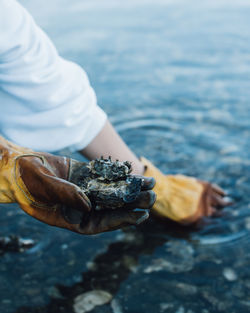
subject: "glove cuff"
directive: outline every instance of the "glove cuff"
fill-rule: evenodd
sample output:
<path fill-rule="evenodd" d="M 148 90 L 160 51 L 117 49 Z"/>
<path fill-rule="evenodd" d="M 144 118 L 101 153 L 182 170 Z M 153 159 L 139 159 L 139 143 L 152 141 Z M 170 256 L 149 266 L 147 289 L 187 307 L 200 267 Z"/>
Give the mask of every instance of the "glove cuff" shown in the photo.
<path fill-rule="evenodd" d="M 196 216 L 201 197 L 203 190 L 203 186 L 194 178 L 181 175 L 165 175 L 152 164 L 151 162 L 144 158 L 141 158 L 142 163 L 145 165 L 146 169 L 144 175 L 153 177 L 157 180 L 155 186 L 153 190 L 157 195 L 157 199 L 153 207 L 152 213 L 159 216 L 163 218 L 168 218 L 182 224 L 190 224 Z"/>

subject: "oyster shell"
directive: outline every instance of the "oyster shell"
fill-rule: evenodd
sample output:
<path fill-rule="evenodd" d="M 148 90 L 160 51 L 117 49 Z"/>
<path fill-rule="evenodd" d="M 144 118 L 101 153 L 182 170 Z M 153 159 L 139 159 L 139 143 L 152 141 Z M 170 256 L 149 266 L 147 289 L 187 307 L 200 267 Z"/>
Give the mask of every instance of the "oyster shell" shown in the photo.
<path fill-rule="evenodd" d="M 78 184 L 89 198 L 93 206 L 96 210 L 121 208 L 136 200 L 141 191 L 142 182 L 142 178 L 131 175 L 132 167 L 130 162 L 121 162 L 117 160 L 113 162 L 110 157 L 107 159 L 101 158 L 89 162 L 87 166 L 89 173 L 88 177 L 80 180 Z"/>
<path fill-rule="evenodd" d="M 107 160 L 102 157 L 99 159 L 97 159 L 89 162 L 88 168 L 89 168 L 91 174 L 96 178 L 103 181 L 110 182 L 124 179 L 131 173 L 132 169 L 131 163 L 127 161 L 123 162 L 118 161 L 118 159 L 113 163 L 110 156 Z"/>

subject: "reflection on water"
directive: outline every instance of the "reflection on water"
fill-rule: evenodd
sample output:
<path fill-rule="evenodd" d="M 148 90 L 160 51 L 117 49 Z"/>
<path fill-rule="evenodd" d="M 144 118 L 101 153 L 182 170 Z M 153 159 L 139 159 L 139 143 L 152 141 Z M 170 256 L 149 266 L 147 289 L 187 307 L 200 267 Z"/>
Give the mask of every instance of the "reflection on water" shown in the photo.
<path fill-rule="evenodd" d="M 189 1 L 188 6 L 184 0 L 173 1 L 167 0 L 130 0 L 125 3 L 110 0 L 76 1 L 71 4 L 64 0 L 53 0 L 48 7 L 41 1 L 22 0 L 39 22 L 49 33 L 63 55 L 81 64 L 88 72 L 101 104 L 124 139 L 137 154 L 147 157 L 166 173 L 182 173 L 218 183 L 223 186 L 234 200 L 234 204 L 225 210 L 222 218 L 207 220 L 204 229 L 184 229 L 172 223 L 162 224 L 152 220 L 142 226 L 91 237 L 84 237 L 44 225 L 29 217 L 12 205 L 0 206 L 1 232 L 6 235 L 19 234 L 25 238 L 32 238 L 38 245 L 21 254 L 3 254 L 0 264 L 0 311 L 4 313 L 73 312 L 73 306 L 76 296 L 94 289 L 105 290 L 114 296 L 112 302 L 95 308 L 90 312 L 130 312 L 172 312 L 176 313 L 245 312 L 250 311 L 250 273 L 249 264 L 250 218 L 249 214 L 250 184 L 249 101 L 250 97 L 249 26 L 250 4 L 246 1 Z"/>

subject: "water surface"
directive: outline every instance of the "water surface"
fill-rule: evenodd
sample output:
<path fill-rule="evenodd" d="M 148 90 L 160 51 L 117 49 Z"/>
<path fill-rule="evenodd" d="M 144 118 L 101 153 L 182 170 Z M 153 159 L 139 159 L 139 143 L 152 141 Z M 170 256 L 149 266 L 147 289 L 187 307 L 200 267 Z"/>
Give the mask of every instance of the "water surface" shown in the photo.
<path fill-rule="evenodd" d="M 246 1 L 207 0 L 203 1 L 129 0 L 125 2 L 108 0 L 40 1 L 22 0 L 23 4 L 31 11 L 36 20 L 50 36 L 63 56 L 76 62 L 85 68 L 95 89 L 101 106 L 109 115 L 117 130 L 135 152 L 150 159 L 165 173 L 182 173 L 218 183 L 235 199 L 235 204 L 225 210 L 225 216 L 219 219 L 213 219 L 204 229 L 188 231 L 170 223 L 162 225 L 152 221 L 140 227 L 90 237 L 82 236 L 41 224 L 25 214 L 14 205 L 0 206 L 1 234 L 16 234 L 36 240 L 37 244 L 34 248 L 21 254 L 6 254 L 0 257 L 0 311 L 4 313 L 73 312 L 72 305 L 76 296 L 89 290 L 100 289 L 110 292 L 113 296 L 112 303 L 96 308 L 90 312 L 115 313 L 163 312 L 179 313 L 246 312 L 250 310 L 250 252 L 249 248 L 250 234 L 250 175 L 249 110 L 250 88 L 250 3 Z"/>

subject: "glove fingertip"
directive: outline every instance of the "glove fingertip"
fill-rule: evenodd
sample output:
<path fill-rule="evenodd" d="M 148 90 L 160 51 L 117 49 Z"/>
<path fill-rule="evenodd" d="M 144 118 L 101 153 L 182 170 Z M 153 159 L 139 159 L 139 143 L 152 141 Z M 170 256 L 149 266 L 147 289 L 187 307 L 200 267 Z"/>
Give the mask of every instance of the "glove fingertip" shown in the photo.
<path fill-rule="evenodd" d="M 143 177 L 143 184 L 142 186 L 143 190 L 149 190 L 153 189 L 156 183 L 156 181 L 154 177 Z"/>

